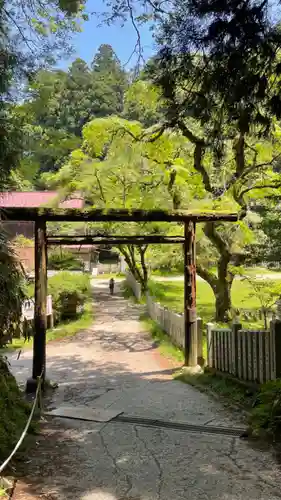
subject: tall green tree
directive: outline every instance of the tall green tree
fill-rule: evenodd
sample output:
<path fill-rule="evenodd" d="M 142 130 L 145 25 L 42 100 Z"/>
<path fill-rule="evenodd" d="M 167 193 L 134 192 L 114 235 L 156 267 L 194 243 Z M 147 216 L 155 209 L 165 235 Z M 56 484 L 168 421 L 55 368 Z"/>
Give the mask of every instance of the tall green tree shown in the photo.
<path fill-rule="evenodd" d="M 101 45 L 94 59 L 90 69 L 84 60 L 78 58 L 71 64 L 67 72 L 61 70 L 57 71 L 40 71 L 35 77 L 32 85 L 28 91 L 28 102 L 30 111 L 34 116 L 34 121 L 36 125 L 53 128 L 57 130 L 63 130 L 69 134 L 80 136 L 84 125 L 92 118 L 107 116 L 113 114 L 119 114 L 122 110 L 124 95 L 126 88 L 126 76 L 111 46 Z"/>
<path fill-rule="evenodd" d="M 58 2 L 55 0 L 50 2 L 39 0 L 27 3 L 22 0 L 14 0 L 10 1 L 0 0 L 0 24 L 1 32 L 0 47 L 1 53 L 0 104 L 1 108 L 0 125 L 1 129 L 0 140 L 0 174 L 2 183 L 8 178 L 10 169 L 17 165 L 23 151 L 22 136 L 23 125 L 22 116 L 18 116 L 16 103 L 22 97 L 21 93 L 24 83 L 29 80 L 42 65 L 47 65 L 55 61 L 57 57 L 70 51 L 70 38 L 74 32 L 80 29 L 80 21 L 84 19 L 83 7 L 84 1 L 67 0 Z"/>
<path fill-rule="evenodd" d="M 21 112 L 25 117 L 26 125 L 24 129 L 26 152 L 24 163 L 29 165 L 32 171 L 36 171 L 38 176 L 42 172 L 58 169 L 71 151 L 80 145 L 83 126 L 94 117 L 101 117 L 122 112 L 125 91 L 127 84 L 127 78 L 111 46 L 103 44 L 98 51 L 90 68 L 82 59 L 77 59 L 72 63 L 67 71 L 58 70 L 54 71 L 48 70 L 40 70 L 35 76 L 32 83 L 27 90 L 27 100 L 21 107 Z"/>
<path fill-rule="evenodd" d="M 0 74 L 0 190 L 5 189 L 11 185 L 11 173 L 14 173 L 23 154 L 22 117 L 17 111 L 16 103 L 19 98 L 22 86 L 26 81 L 41 64 L 49 63 L 62 50 L 69 48 L 69 34 L 77 29 L 76 21 L 79 16 L 83 1 L 64 0 L 48 2 L 44 0 L 36 0 L 29 2 L 22 0 L 0 0 L 0 51 L 1 55 Z M 23 281 L 23 275 L 3 228 L 0 228 L 0 281 L 2 293 L 0 299 L 0 343 L 3 336 L 11 336 L 21 321 L 21 307 L 24 296 Z"/>
<path fill-rule="evenodd" d="M 91 65 L 93 73 L 93 82 L 95 90 L 96 99 L 94 104 L 95 108 L 92 117 L 99 117 L 108 116 L 112 114 L 120 114 L 123 109 L 124 94 L 128 85 L 128 78 L 125 71 L 122 68 L 120 62 L 111 46 L 107 44 L 102 44 L 99 48 L 93 60 Z"/>
<path fill-rule="evenodd" d="M 280 210 L 279 197 L 276 199 L 268 199 L 260 200 L 260 202 L 253 207 L 257 215 L 259 224 L 259 228 L 263 235 L 260 245 L 256 248 L 252 248 L 252 253 L 256 263 L 267 262 L 268 264 L 281 261 L 281 215 Z"/>
<path fill-rule="evenodd" d="M 216 297 L 216 319 L 222 321 L 228 317 L 231 306 L 231 286 L 234 275 L 233 268 L 246 258 L 245 244 L 249 244 L 253 236 L 249 221 L 251 199 L 265 196 L 270 189 L 280 189 L 280 175 L 273 170 L 280 158 L 279 144 L 280 140 L 278 121 L 280 117 L 280 53 L 281 35 L 277 18 L 271 15 L 269 1 L 217 0 L 211 2 L 207 0 L 177 0 L 171 4 L 167 2 L 145 2 L 141 4 L 149 9 L 144 21 L 151 19 L 158 24 L 156 36 L 159 48 L 158 53 L 150 65 L 150 75 L 158 86 L 165 101 L 164 114 L 166 119 L 159 124 L 159 134 L 168 129 L 179 131 L 193 149 L 193 170 L 200 175 L 206 194 L 206 202 L 211 208 L 218 209 L 224 204 L 239 211 L 240 221 L 239 225 L 205 224 L 203 233 L 211 245 L 217 260 L 217 274 L 213 273 L 199 262 L 198 271 L 211 285 Z M 126 3 L 120 0 L 111 3 L 113 17 L 132 18 L 134 5 L 142 8 L 139 1 Z"/>
<path fill-rule="evenodd" d="M 125 94 L 124 103 L 124 107 L 122 115 L 129 120 L 136 120 L 146 127 L 152 126 L 158 123 L 163 117 L 162 109 L 163 103 L 161 99 L 159 90 L 149 81 L 140 79 L 132 83 Z"/>
<path fill-rule="evenodd" d="M 277 163 L 280 157 L 280 132 L 276 119 L 280 119 L 280 54 L 279 50 L 281 39 L 279 28 L 271 22 L 266 6 L 267 2 L 217 1 L 211 3 L 203 0 L 196 2 L 188 0 L 174 4 L 174 9 L 160 29 L 159 41 L 161 47 L 151 69 L 155 81 L 160 87 L 166 103 L 165 113 L 167 126 L 178 129 L 194 149 L 194 170 L 200 174 L 207 195 L 214 207 L 219 207 L 223 200 L 231 199 L 239 211 L 241 221 L 239 225 L 247 239 L 240 245 L 236 235 L 229 237 L 229 233 L 238 231 L 228 229 L 227 225 L 206 223 L 203 230 L 218 255 L 217 277 L 206 269 L 198 269 L 212 287 L 216 297 L 217 319 L 221 321 L 227 318 L 231 305 L 231 286 L 234 275 L 231 266 L 241 263 L 245 257 L 244 245 L 249 242 L 250 231 L 247 217 L 251 198 L 265 195 L 267 189 L 280 189 L 280 179 L 272 167 Z"/>
<path fill-rule="evenodd" d="M 139 122 L 128 121 L 115 116 L 107 118 L 96 119 L 88 123 L 83 129 L 83 140 L 82 147 L 71 154 L 69 159 L 61 169 L 55 174 L 45 174 L 45 178 L 48 185 L 57 187 L 63 197 L 71 191 L 78 191 L 82 193 L 88 203 L 95 207 L 106 208 L 135 208 L 146 209 L 161 208 L 165 209 L 173 207 L 174 197 L 170 179 L 173 161 L 178 157 L 179 141 L 168 136 L 159 137 L 159 142 L 145 144 L 135 139 L 145 132 L 142 126 Z M 119 249 L 125 258 L 130 270 L 145 290 L 147 286 L 148 274 L 147 263 L 145 257 L 148 249 L 147 245 L 119 245 Z M 167 225 L 161 224 L 107 223 L 91 229 L 106 234 L 165 234 L 168 230 Z"/>

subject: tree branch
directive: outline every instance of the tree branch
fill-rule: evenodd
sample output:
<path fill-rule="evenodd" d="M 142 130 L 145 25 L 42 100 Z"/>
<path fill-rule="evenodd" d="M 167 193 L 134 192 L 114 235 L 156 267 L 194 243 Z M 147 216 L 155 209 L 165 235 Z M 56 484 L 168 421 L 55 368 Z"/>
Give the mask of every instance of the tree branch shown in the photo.
<path fill-rule="evenodd" d="M 125 127 L 120 127 L 117 131 L 122 131 L 132 137 L 135 141 L 139 142 L 143 141 L 147 143 L 152 143 L 156 141 L 164 132 L 168 127 L 168 126 L 167 122 L 163 124 L 159 124 L 155 130 L 151 131 L 144 131 L 141 135 L 137 136 L 130 131 L 130 130 Z"/>
<path fill-rule="evenodd" d="M 217 285 L 217 279 L 216 275 L 203 266 L 197 261 L 196 267 L 197 273 L 198 275 L 208 283 L 209 283 L 213 290 L 215 290 Z"/>
<path fill-rule="evenodd" d="M 236 179 L 240 177 L 242 177 L 241 176 L 245 170 L 245 139 L 243 134 L 240 134 L 237 140 L 234 142 L 233 147 L 234 152 L 235 156 L 236 168 L 235 177 Z"/>
<path fill-rule="evenodd" d="M 158 2 L 158 1 L 154 3 L 152 0 L 146 0 L 146 3 L 151 6 L 151 7 L 156 13 L 163 14 L 168 14 L 168 11 L 166 11 L 161 7 L 161 3 L 167 3 L 165 2 Z"/>
<path fill-rule="evenodd" d="M 271 165 L 276 161 L 281 158 L 281 153 L 279 153 L 274 158 L 273 157 L 271 161 L 258 164 L 253 163 L 250 167 L 246 168 L 245 169 L 243 173 L 240 177 L 240 179 L 241 179 L 245 178 L 248 174 L 253 172 L 256 170 L 263 169 L 261 168 L 267 167 Z"/>
<path fill-rule="evenodd" d="M 239 213 L 239 220 L 242 220 L 247 214 L 247 204 L 243 197 L 237 186 L 234 186 L 233 191 L 233 197 L 236 202 L 241 208 L 240 212 Z"/>
<path fill-rule="evenodd" d="M 23 40 L 26 45 L 31 53 L 35 52 L 29 44 L 34 42 L 31 41 L 33 40 L 28 40 L 25 35 L 23 29 L 19 26 L 17 22 L 11 14 L 5 9 L 3 9 L 3 11 L 5 14 L 11 21 L 15 26 Z"/>
<path fill-rule="evenodd" d="M 154 142 L 163 135 L 163 134 L 168 127 L 168 124 L 166 123 L 162 124 L 159 124 L 159 127 L 157 131 L 151 132 L 152 135 L 148 138 L 146 138 L 146 134 L 145 131 L 141 137 L 141 140 L 146 140 L 144 141 L 148 143 L 152 143 Z"/>
<path fill-rule="evenodd" d="M 210 194 L 215 194 L 215 191 L 212 186 L 211 183 L 209 175 L 202 163 L 202 159 L 204 150 L 203 149 L 204 147 L 202 143 L 198 143 L 195 145 L 194 154 L 194 169 L 201 175 L 204 186 L 207 192 L 212 193 Z"/>
<path fill-rule="evenodd" d="M 210 177 L 207 171 L 203 165 L 202 160 L 206 144 L 204 140 L 198 137 L 186 126 L 184 122 L 180 120 L 178 123 L 178 126 L 184 136 L 191 142 L 195 145 L 194 154 L 194 169 L 201 175 L 204 186 L 207 192 L 212 193 L 210 194 L 215 194 L 215 190 L 213 188 L 211 184 Z"/>
<path fill-rule="evenodd" d="M 132 57 L 134 53 L 138 53 L 137 65 L 138 71 L 140 68 L 140 63 L 146 64 L 142 53 L 143 51 L 141 43 L 141 37 L 139 29 L 136 23 L 134 15 L 133 8 L 130 2 L 130 0 L 126 0 L 127 5 L 131 22 L 136 33 L 137 39 L 134 49 L 134 50 L 129 59 L 129 61 Z"/>
<path fill-rule="evenodd" d="M 95 175 L 97 182 L 100 193 L 101 198 L 104 203 L 106 204 L 106 200 L 102 186 L 98 175 L 97 171 L 95 171 Z"/>
<path fill-rule="evenodd" d="M 266 189 L 268 188 L 277 189 L 281 187 L 281 181 L 278 182 L 269 184 L 257 185 L 256 187 L 255 185 L 247 188 L 243 190 L 240 192 L 240 196 L 242 197 L 248 192 L 258 189 Z"/>
<path fill-rule="evenodd" d="M 203 231 L 206 236 L 214 245 L 218 250 L 220 254 L 226 256 L 224 257 L 229 257 L 231 256 L 228 245 L 223 237 L 216 230 L 215 224 L 211 222 L 207 222 L 204 226 Z"/>
<path fill-rule="evenodd" d="M 174 123 L 169 126 L 175 126 L 173 125 L 177 124 L 182 133 L 185 137 L 189 139 L 189 141 L 193 143 L 193 144 L 197 144 L 199 143 L 203 146 L 201 147 L 206 147 L 207 145 L 203 139 L 197 136 L 189 129 L 188 128 L 182 120 L 180 120 L 175 123 Z"/>

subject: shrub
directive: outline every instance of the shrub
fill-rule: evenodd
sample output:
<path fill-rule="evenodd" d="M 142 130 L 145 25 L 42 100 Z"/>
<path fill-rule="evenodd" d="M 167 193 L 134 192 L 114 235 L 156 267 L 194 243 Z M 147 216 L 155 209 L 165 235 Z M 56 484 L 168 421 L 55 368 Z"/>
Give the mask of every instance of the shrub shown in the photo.
<path fill-rule="evenodd" d="M 13 243 L 16 247 L 33 247 L 34 245 L 34 240 L 27 238 L 23 235 L 19 234 L 21 235 L 18 235 L 14 238 Z"/>
<path fill-rule="evenodd" d="M 82 306 L 86 300 L 90 297 L 90 279 L 89 275 L 83 274 L 76 274 L 65 271 L 51 277 L 48 281 L 48 294 L 52 294 L 53 307 L 55 311 L 55 315 L 57 320 L 69 319 L 74 317 L 77 315 L 79 306 Z"/>
<path fill-rule="evenodd" d="M 262 385 L 256 399 L 255 404 L 250 417 L 250 425 L 255 435 L 267 435 L 275 440 L 281 437 L 281 379 L 274 381 L 270 381 Z"/>
<path fill-rule="evenodd" d="M 60 251 L 61 250 L 55 250 L 49 253 L 48 260 L 48 265 L 49 269 L 56 270 L 84 270 L 84 265 L 83 261 L 76 257 L 72 252 L 64 250 Z"/>

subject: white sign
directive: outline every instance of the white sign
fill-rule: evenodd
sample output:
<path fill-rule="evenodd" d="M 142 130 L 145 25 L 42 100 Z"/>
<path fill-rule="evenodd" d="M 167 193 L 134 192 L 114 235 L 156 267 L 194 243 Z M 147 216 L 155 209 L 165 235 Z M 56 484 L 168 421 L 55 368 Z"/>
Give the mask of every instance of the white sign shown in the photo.
<path fill-rule="evenodd" d="M 31 299 L 24 301 L 22 307 L 22 315 L 26 320 L 30 320 L 34 318 L 34 310 L 35 306 L 34 299 Z M 52 315 L 53 312 L 52 307 L 52 296 L 48 294 L 47 298 L 46 307 L 46 314 L 47 316 Z"/>
<path fill-rule="evenodd" d="M 46 310 L 46 314 L 47 316 L 52 315 L 53 312 L 52 307 L 52 296 L 50 295 L 48 295 L 47 298 Z"/>

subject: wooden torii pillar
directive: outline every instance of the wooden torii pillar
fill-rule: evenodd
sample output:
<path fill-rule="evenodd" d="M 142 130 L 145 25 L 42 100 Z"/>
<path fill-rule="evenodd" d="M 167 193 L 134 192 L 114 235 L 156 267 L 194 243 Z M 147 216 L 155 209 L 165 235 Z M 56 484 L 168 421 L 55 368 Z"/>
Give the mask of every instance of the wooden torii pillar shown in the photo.
<path fill-rule="evenodd" d="M 185 238 L 183 247 L 184 253 L 184 332 L 185 334 L 184 345 L 185 365 L 192 367 L 197 365 L 197 324 L 196 301 L 196 232 L 195 234 L 196 226 L 195 222 L 189 221 L 184 223 L 184 238 Z"/>
<path fill-rule="evenodd" d="M 34 393 L 36 390 L 38 382 L 38 377 L 42 377 L 42 386 L 44 387 L 46 373 L 46 337 L 47 321 L 46 312 L 47 290 L 47 248 L 46 225 L 46 220 L 40 217 L 35 220 L 35 295 L 34 326 L 33 353 L 33 358 L 32 377 L 27 380 L 26 387 L 26 393 Z"/>

